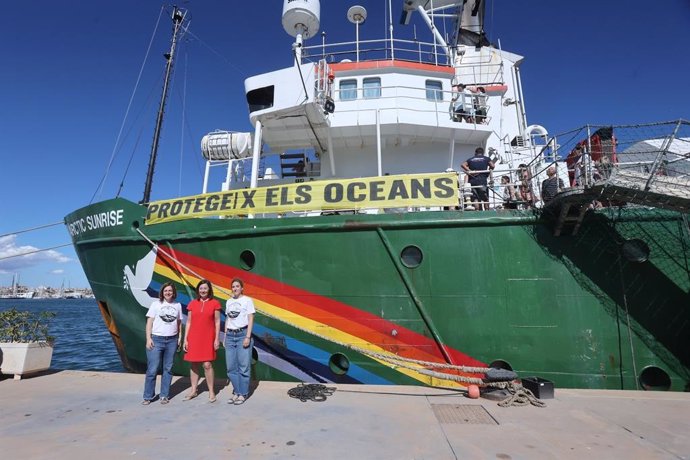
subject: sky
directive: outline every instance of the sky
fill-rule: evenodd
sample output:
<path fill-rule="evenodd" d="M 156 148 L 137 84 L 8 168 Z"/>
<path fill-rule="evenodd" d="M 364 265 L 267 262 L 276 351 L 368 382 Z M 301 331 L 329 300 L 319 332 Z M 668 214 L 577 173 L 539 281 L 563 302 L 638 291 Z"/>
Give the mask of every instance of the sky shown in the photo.
<path fill-rule="evenodd" d="M 115 197 L 122 183 L 120 196 L 139 202 L 142 197 L 155 117 L 170 34 L 170 18 L 161 16 L 156 36 L 150 40 L 164 4 L 154 0 L 86 1 L 8 0 L 3 3 L 2 48 L 0 84 L 0 286 L 9 286 L 16 272 L 25 286 L 89 287 L 72 247 L 64 224 L 36 230 L 30 229 L 61 222 L 67 214 L 92 202 Z M 536 0 L 487 0 L 485 29 L 491 41 L 525 58 L 521 71 L 528 122 L 544 125 L 551 133 L 563 132 L 588 124 L 625 124 L 690 118 L 690 88 L 686 85 L 690 74 L 690 2 L 686 0 L 590 0 L 570 1 Z M 224 0 L 189 0 L 178 3 L 191 11 L 191 31 L 181 45 L 166 113 L 152 193 L 152 200 L 200 193 L 204 167 L 199 145 L 203 135 L 216 129 L 253 131 L 248 119 L 243 83 L 247 77 L 292 65 L 291 39 L 281 27 L 282 0 L 239 2 Z M 388 26 L 384 0 L 321 1 L 321 28 L 330 43 L 354 40 L 354 26 L 346 20 L 347 9 L 356 3 L 365 6 L 369 16 L 360 29 L 360 39 L 382 39 Z M 399 24 L 402 0 L 393 0 L 394 36 L 404 38 L 413 30 Z M 150 42 L 152 47 L 130 108 L 129 103 Z M 416 17 L 418 36 L 430 42 L 430 36 Z M 52 247 L 56 249 L 19 257 L 9 256 Z"/>

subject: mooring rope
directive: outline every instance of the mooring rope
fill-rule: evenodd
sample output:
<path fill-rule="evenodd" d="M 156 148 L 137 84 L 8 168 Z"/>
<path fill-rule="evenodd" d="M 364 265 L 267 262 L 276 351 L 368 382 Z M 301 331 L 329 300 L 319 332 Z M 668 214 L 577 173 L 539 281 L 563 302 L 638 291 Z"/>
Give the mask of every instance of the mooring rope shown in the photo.
<path fill-rule="evenodd" d="M 60 225 L 64 225 L 65 221 L 59 221 L 53 223 L 45 224 L 29 228 L 19 230 L 10 232 L 3 234 L 0 235 L 0 238 L 11 235 L 14 235 L 33 231 L 54 226 Z"/>
<path fill-rule="evenodd" d="M 525 388 L 520 384 L 516 384 L 510 383 L 505 389 L 511 393 L 511 395 L 497 404 L 501 407 L 525 406 L 530 404 L 540 408 L 546 407 L 545 403 L 537 398 L 530 390 Z"/>
<path fill-rule="evenodd" d="M 532 393 L 525 389 L 530 395 L 524 396 L 521 391 L 522 386 L 506 381 L 489 382 L 479 378 L 438 372 L 423 368 L 428 367 L 451 370 L 467 374 L 484 374 L 491 368 L 487 367 L 465 366 L 419 360 L 407 358 L 391 353 L 376 352 L 348 343 L 344 343 L 303 328 L 258 308 L 256 311 L 267 317 L 288 325 L 302 332 L 349 349 L 374 359 L 388 363 L 393 369 L 402 368 L 414 371 L 426 376 L 442 380 L 459 382 L 508 390 L 514 394 L 509 399 L 517 401 L 518 404 L 507 403 L 506 405 L 520 405 L 524 397 L 531 398 L 542 404 Z M 177 265 L 185 270 L 190 274 L 200 279 L 204 277 L 197 273 L 152 240 L 137 227 L 137 231 L 157 252 L 159 251 Z M 216 290 L 231 296 L 231 292 L 218 285 Z M 189 285 L 194 285 L 186 279 L 184 272 L 179 273 L 182 280 Z"/>
<path fill-rule="evenodd" d="M 0 260 L 4 260 L 12 258 L 20 257 L 38 253 L 43 252 L 59 249 L 65 247 L 72 246 L 72 243 L 67 243 L 59 245 L 46 248 L 38 249 L 31 251 L 24 252 L 16 254 L 0 257 Z"/>

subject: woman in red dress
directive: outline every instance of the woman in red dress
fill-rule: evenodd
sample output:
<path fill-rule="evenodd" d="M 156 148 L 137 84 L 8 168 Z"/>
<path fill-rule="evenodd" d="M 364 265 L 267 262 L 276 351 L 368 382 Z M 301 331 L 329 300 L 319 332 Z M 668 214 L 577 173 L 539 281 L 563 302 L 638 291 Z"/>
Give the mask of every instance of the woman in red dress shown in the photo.
<path fill-rule="evenodd" d="M 199 372 L 199 364 L 203 363 L 204 372 L 209 394 L 209 402 L 214 403 L 216 399 L 214 383 L 214 371 L 212 364 L 216 357 L 216 352 L 219 347 L 220 314 L 221 304 L 214 298 L 212 284 L 207 280 L 201 280 L 196 287 L 197 297 L 187 305 L 188 314 L 185 331 L 184 342 L 184 349 L 185 353 L 184 360 L 190 362 L 190 374 L 191 386 L 190 393 L 185 396 L 184 401 L 194 399 L 198 394 Z"/>

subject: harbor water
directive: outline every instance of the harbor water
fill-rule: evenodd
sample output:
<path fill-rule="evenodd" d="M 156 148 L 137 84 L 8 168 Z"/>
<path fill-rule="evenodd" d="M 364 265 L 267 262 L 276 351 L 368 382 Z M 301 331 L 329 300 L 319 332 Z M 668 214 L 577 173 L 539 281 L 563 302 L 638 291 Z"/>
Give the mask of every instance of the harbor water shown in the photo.
<path fill-rule="evenodd" d="M 50 311 L 56 313 L 50 324 L 49 332 L 55 339 L 54 350 L 51 367 L 55 369 L 119 372 L 125 372 L 109 333 L 102 318 L 97 304 L 94 299 L 0 299 L 0 312 L 15 307 L 19 310 L 24 310 L 34 312 Z"/>

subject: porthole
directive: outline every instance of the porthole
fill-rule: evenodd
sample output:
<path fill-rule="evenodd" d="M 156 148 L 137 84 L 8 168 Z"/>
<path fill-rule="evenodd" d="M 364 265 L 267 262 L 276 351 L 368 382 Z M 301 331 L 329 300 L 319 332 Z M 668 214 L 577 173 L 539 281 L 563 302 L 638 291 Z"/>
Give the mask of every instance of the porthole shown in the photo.
<path fill-rule="evenodd" d="M 132 229 L 136 230 L 138 229 L 140 225 L 139 221 L 136 220 L 132 222 Z"/>
<path fill-rule="evenodd" d="M 649 257 L 650 251 L 649 247 L 644 241 L 637 239 L 632 239 L 624 242 L 622 246 L 622 251 L 623 255 L 627 260 L 631 262 L 642 263 L 647 261 Z"/>
<path fill-rule="evenodd" d="M 329 367 L 334 374 L 339 375 L 344 375 L 348 372 L 350 365 L 349 359 L 345 355 L 341 353 L 336 353 L 330 356 L 329 363 Z"/>
<path fill-rule="evenodd" d="M 240 255 L 240 264 L 243 269 L 247 270 L 251 270 L 254 268 L 256 261 L 255 255 L 252 251 L 248 250 L 244 250 Z"/>
<path fill-rule="evenodd" d="M 489 364 L 489 368 L 502 369 L 513 371 L 513 367 L 511 366 L 509 362 L 508 362 L 504 360 L 498 359 L 493 361 Z"/>
<path fill-rule="evenodd" d="M 642 370 L 639 377 L 639 381 L 643 389 L 649 391 L 668 391 L 671 387 L 671 379 L 667 372 L 660 368 L 655 366 L 648 366 Z"/>
<path fill-rule="evenodd" d="M 400 256 L 403 265 L 409 268 L 414 268 L 418 267 L 421 263 L 423 259 L 423 254 L 420 248 L 416 246 L 411 245 L 404 248 L 401 253 Z"/>

